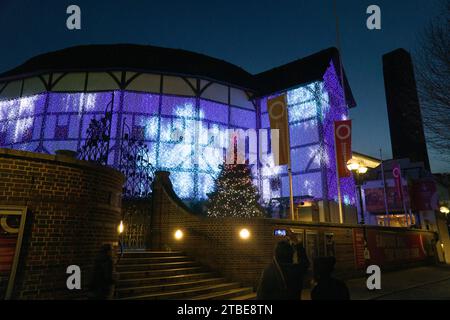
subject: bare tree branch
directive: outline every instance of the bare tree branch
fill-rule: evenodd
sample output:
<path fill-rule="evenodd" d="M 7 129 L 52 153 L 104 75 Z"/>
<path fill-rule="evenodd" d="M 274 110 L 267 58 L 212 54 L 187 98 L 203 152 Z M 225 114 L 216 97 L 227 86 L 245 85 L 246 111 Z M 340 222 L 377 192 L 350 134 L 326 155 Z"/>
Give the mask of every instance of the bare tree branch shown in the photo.
<path fill-rule="evenodd" d="M 417 77 L 419 97 L 421 101 L 423 119 L 427 136 L 427 140 L 431 147 L 440 158 L 444 160 L 450 160 L 450 0 L 442 0 L 442 13 L 431 22 L 420 37 L 420 48 L 417 55 L 416 73 Z"/>

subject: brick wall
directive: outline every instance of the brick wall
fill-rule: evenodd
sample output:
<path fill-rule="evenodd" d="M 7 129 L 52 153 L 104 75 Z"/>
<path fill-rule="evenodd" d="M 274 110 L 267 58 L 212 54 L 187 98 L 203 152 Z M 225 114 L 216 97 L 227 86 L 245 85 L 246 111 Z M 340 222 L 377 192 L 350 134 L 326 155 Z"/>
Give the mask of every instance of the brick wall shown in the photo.
<path fill-rule="evenodd" d="M 122 174 L 112 169 L 77 160 L 66 156 L 38 154 L 8 149 L 0 149 L 0 205 L 26 206 L 28 210 L 20 259 L 16 277 L 13 299 L 65 299 L 86 297 L 93 262 L 98 251 L 102 244 L 107 243 L 117 244 L 117 225 L 121 217 L 121 190 L 124 178 Z M 82 291 L 66 289 L 66 267 L 73 264 L 80 266 L 82 274 Z"/>
<path fill-rule="evenodd" d="M 231 280 L 240 282 L 246 285 L 256 287 L 263 269 L 272 259 L 274 246 L 281 238 L 274 236 L 274 229 L 293 229 L 303 232 L 305 241 L 307 234 L 316 234 L 318 241 L 318 255 L 324 255 L 325 247 L 325 233 L 333 233 L 335 238 L 336 270 L 337 276 L 344 278 L 364 274 L 362 270 L 356 268 L 353 241 L 353 230 L 363 227 L 355 225 L 324 223 L 308 223 L 285 220 L 265 219 L 206 218 L 195 215 L 180 201 L 173 191 L 169 178 L 169 172 L 157 172 L 153 188 L 153 198 L 151 240 L 153 250 L 181 250 L 194 257 L 200 262 L 209 266 Z M 242 228 L 246 228 L 252 233 L 248 240 L 241 240 L 238 233 Z M 184 236 L 182 240 L 176 240 L 174 234 L 177 229 L 183 230 Z M 434 237 L 434 233 L 415 231 L 422 234 L 424 238 L 430 239 Z M 407 230 L 389 229 L 394 232 L 413 232 Z M 381 227 L 370 227 L 377 230 Z"/>

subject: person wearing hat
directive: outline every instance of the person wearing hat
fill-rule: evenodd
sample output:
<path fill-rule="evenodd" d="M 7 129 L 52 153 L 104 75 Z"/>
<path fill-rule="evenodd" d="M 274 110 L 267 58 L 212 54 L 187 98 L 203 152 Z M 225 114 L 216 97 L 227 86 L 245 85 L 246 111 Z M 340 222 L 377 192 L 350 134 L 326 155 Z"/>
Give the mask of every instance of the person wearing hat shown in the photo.
<path fill-rule="evenodd" d="M 335 257 L 332 256 L 328 257 L 319 257 L 314 260 L 314 266 L 313 268 L 314 278 L 317 284 L 311 292 L 311 300 L 349 300 L 350 298 L 349 290 L 344 282 L 339 280 L 332 277 L 332 272 L 333 272 L 336 261 Z"/>
<path fill-rule="evenodd" d="M 287 239 L 278 242 L 275 248 L 272 262 L 266 267 L 262 274 L 257 291 L 257 300 L 300 300 L 303 287 L 303 279 L 309 267 L 309 262 L 303 245 L 292 239 Z M 294 263 L 294 253 L 297 251 L 298 263 Z"/>

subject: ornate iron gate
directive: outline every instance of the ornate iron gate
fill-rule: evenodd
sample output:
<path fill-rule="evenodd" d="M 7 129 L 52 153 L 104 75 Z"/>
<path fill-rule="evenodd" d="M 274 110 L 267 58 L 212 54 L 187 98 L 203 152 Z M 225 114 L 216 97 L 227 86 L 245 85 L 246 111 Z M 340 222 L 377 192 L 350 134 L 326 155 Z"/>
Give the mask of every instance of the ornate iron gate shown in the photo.
<path fill-rule="evenodd" d="M 124 249 L 144 249 L 150 246 L 150 238 L 151 208 L 151 199 L 129 199 L 123 201 L 123 207 L 122 205 L 125 229 L 122 238 L 122 244 Z"/>
<path fill-rule="evenodd" d="M 126 118 L 123 119 L 122 130 L 122 136 L 117 147 L 110 148 L 112 116 L 112 112 L 114 103 L 114 94 L 111 100 L 107 105 L 104 116 L 100 119 L 92 119 L 87 132 L 87 138 L 85 143 L 79 151 L 79 159 L 97 163 L 101 165 L 109 165 L 117 169 L 123 173 L 126 179 L 123 189 L 122 196 L 123 200 L 122 209 L 122 219 L 124 226 L 124 231 L 121 237 L 121 242 L 124 249 L 143 249 L 149 246 L 149 240 L 151 200 L 151 186 L 154 174 L 154 168 L 150 161 L 150 154 L 147 146 L 144 142 L 144 136 L 136 132 L 131 132 L 130 128 L 126 123 Z M 109 162 L 111 149 L 119 149 L 120 154 L 117 165 L 107 163 Z"/>
<path fill-rule="evenodd" d="M 126 182 L 123 188 L 123 217 L 125 228 L 122 242 L 125 249 L 144 249 L 149 246 L 150 216 L 151 218 L 151 184 L 153 180 L 154 173 L 154 169 L 150 161 L 149 151 L 146 144 L 143 142 L 142 137 L 137 136 L 131 132 L 124 119 L 122 129 L 123 135 L 121 140 L 120 151 L 119 169 L 127 178 Z"/>

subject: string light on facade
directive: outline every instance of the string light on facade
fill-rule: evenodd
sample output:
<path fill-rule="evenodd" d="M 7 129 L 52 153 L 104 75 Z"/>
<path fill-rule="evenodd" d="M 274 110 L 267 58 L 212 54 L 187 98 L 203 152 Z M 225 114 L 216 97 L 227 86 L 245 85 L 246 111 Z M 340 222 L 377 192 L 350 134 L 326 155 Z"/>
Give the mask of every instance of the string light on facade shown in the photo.
<path fill-rule="evenodd" d="M 113 118 L 111 134 L 111 147 L 121 142 L 115 134 L 122 134 L 118 119 L 124 119 L 135 134 L 141 135 L 148 148 L 152 163 L 156 170 L 169 170 L 176 194 L 187 200 L 204 200 L 214 188 L 214 180 L 218 177 L 228 143 L 227 128 L 244 129 L 257 128 L 257 114 L 254 110 L 244 109 L 204 99 L 115 90 L 117 91 L 80 93 L 51 92 L 8 100 L 0 101 L 0 146 L 10 148 L 50 153 L 54 153 L 58 149 L 78 150 L 86 138 L 86 129 L 92 118 L 101 118 L 112 95 L 114 95 Z M 348 117 L 348 111 L 343 101 L 343 95 L 334 66 L 331 62 L 322 80 L 287 90 L 288 113 L 291 130 L 291 145 L 296 147 L 290 152 L 296 167 L 292 177 L 298 182 L 294 187 L 295 195 L 300 196 L 308 193 L 316 199 L 335 199 L 337 194 L 335 179 L 335 166 L 332 122 Z M 260 157 L 258 164 L 251 167 L 252 183 L 258 187 L 264 203 L 275 197 L 284 197 L 288 195 L 287 171 L 285 166 L 276 167 Z M 341 179 L 342 195 L 348 195 L 349 203 L 354 203 L 354 181 L 352 177 Z M 262 128 L 269 128 L 267 109 L 267 96 L 259 100 Z M 113 149 L 111 159 L 117 159 L 117 148 Z M 267 153 L 271 154 L 270 147 Z"/>

